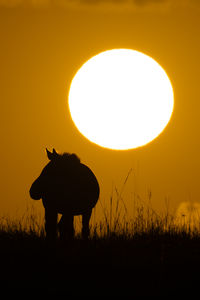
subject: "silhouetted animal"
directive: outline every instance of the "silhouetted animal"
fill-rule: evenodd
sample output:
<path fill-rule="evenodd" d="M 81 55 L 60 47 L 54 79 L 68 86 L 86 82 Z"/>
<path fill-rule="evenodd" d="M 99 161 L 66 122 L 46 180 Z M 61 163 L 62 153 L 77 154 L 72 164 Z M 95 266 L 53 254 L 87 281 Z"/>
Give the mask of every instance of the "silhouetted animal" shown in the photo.
<path fill-rule="evenodd" d="M 86 165 L 82 164 L 76 154 L 68 154 L 70 153 L 58 154 L 54 148 L 52 153 L 46 149 L 48 158 L 51 161 L 45 166 L 40 175 L 33 183 L 30 189 L 30 195 L 34 200 L 38 200 L 42 198 L 43 205 L 45 209 L 45 227 L 47 239 L 55 239 L 57 234 L 57 224 L 61 239 L 72 238 L 74 234 L 73 219 L 74 215 L 82 215 L 82 234 L 83 238 L 87 238 L 89 235 L 89 222 L 93 208 L 96 204 L 98 200 L 100 191 L 98 182 L 94 174 Z M 57 223 L 57 219 L 58 213 L 63 214 L 58 225 Z"/>

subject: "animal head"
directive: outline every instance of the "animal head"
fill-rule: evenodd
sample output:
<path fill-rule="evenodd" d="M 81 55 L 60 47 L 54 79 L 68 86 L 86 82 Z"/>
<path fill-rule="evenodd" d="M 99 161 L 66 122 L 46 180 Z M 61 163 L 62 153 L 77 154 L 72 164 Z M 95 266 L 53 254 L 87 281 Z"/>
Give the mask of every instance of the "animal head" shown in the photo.
<path fill-rule="evenodd" d="M 46 151 L 48 159 L 52 162 L 61 162 L 76 163 L 80 163 L 80 159 L 76 154 L 72 153 L 73 154 L 68 153 L 58 154 L 54 148 L 53 147 L 53 151 L 51 153 L 46 147 Z"/>

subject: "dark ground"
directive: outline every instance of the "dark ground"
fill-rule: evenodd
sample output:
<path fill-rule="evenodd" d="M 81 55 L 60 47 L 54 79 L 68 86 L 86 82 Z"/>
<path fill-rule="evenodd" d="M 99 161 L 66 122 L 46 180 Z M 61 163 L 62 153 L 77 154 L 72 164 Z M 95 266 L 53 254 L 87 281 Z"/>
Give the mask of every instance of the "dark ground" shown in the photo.
<path fill-rule="evenodd" d="M 199 292 L 200 286 L 200 237 L 191 238 L 187 236 L 171 236 L 165 235 L 152 237 L 143 235 L 129 239 L 122 238 L 124 236 L 98 239 L 94 239 L 87 241 L 77 239 L 68 245 L 62 245 L 58 242 L 55 247 L 48 247 L 43 239 L 33 235 L 0 233 L 0 277 L 1 291 L 8 295 L 14 294 L 16 296 L 24 295 L 31 296 L 65 295 L 71 298 L 77 296 L 96 297 L 117 296 L 122 295 L 129 299 L 139 298 L 138 296 L 192 296 Z"/>

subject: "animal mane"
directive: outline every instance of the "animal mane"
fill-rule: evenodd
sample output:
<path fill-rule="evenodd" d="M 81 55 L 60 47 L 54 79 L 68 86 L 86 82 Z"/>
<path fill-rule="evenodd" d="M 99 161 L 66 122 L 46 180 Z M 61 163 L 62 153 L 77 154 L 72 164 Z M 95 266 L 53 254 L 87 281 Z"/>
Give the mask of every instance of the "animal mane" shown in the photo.
<path fill-rule="evenodd" d="M 63 154 L 59 154 L 62 158 L 72 162 L 76 162 L 80 163 L 80 158 L 74 153 L 71 154 L 71 153 L 64 152 Z"/>

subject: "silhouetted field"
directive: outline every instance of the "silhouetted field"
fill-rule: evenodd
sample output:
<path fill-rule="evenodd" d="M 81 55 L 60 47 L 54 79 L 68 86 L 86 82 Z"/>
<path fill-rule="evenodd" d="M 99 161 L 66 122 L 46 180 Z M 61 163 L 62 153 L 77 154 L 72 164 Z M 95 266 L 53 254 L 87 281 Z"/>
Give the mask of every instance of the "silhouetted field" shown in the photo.
<path fill-rule="evenodd" d="M 111 217 L 110 210 L 103 221 L 97 224 L 92 224 L 90 240 L 84 242 L 78 233 L 73 241 L 64 245 L 58 239 L 55 245 L 46 245 L 43 229 L 37 223 L 31 215 L 23 225 L 21 221 L 13 221 L 5 218 L 0 220 L 0 263 L 1 269 L 0 273 L 1 291 L 10 294 L 32 296 L 47 295 L 86 296 L 91 298 L 122 295 L 129 299 L 140 296 L 191 296 L 199 292 L 200 254 L 200 236 L 198 230 L 189 226 L 175 226 L 170 216 L 166 215 L 161 219 L 152 212 L 144 216 L 144 212 L 141 207 L 134 220 L 128 222 L 116 219 L 116 215 Z"/>

